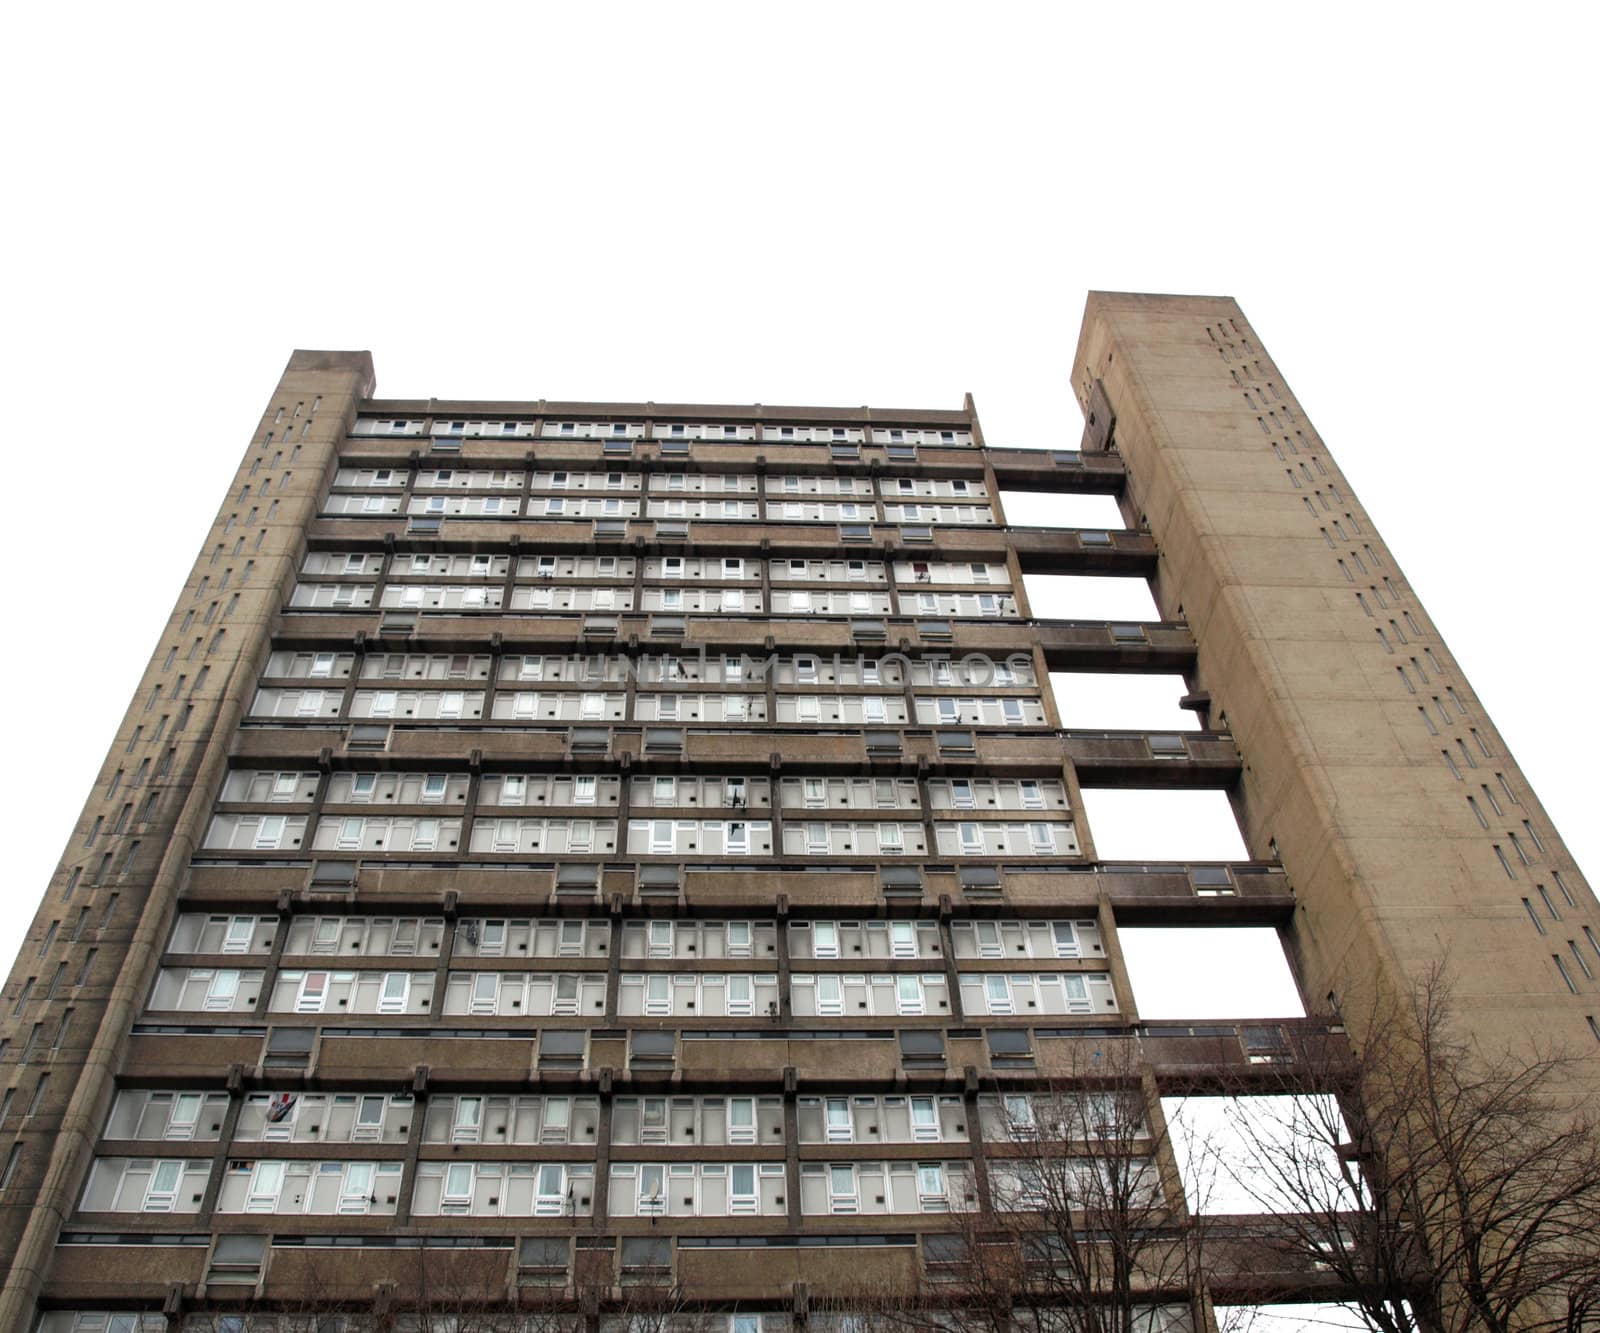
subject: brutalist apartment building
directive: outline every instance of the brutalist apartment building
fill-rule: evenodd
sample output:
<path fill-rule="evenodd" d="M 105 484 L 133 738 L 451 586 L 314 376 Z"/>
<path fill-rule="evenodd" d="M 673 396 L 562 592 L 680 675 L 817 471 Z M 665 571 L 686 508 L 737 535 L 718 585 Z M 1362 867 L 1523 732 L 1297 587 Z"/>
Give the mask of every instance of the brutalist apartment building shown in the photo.
<path fill-rule="evenodd" d="M 935 1302 L 975 1223 L 1028 1204 L 1012 1159 L 1035 1098 L 1104 1085 L 1108 1058 L 1158 1122 L 1161 1094 L 1282 1071 L 1312 1021 L 1141 1022 L 1118 947 L 1119 925 L 1277 925 L 1311 1010 L 1358 978 L 1414 979 L 1446 952 L 1470 979 L 1457 1001 L 1473 1031 L 1595 1040 L 1595 901 L 1458 667 L 1240 310 L 1231 300 L 1094 293 L 1071 376 L 1085 416 L 1080 448 L 988 448 L 970 399 L 957 411 L 377 398 L 367 353 L 294 352 L 249 442 L 7 981 L 0 1019 L 0 1325 L 50 1330 L 553 1327 L 848 1328 L 867 1293 Z M 1097 860 L 1082 787 L 1217 787 L 1233 796 L 1251 861 L 1140 866 Z M 1200 730 L 1081 733 L 1060 726 L 1049 672 L 1181 672 Z M 1025 572 L 1147 577 L 1163 618 L 1135 623 L 1043 618 L 1029 609 Z M 1124 526 L 1105 531 L 1006 526 L 1002 490 L 1115 495 Z M 1228 1283 L 1150 1284 L 1147 1328 L 1203 1328 Z M 1176 1189 L 1155 1137 L 1141 1168 L 1157 1194 Z"/>

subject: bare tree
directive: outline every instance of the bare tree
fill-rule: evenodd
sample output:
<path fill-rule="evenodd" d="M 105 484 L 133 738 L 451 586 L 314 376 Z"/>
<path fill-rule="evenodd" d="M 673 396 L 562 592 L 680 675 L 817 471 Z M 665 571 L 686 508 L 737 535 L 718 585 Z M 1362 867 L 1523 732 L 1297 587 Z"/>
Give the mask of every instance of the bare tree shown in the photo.
<path fill-rule="evenodd" d="M 1235 1179 L 1273 1216 L 1262 1223 L 1261 1238 L 1332 1274 L 1369 1327 L 1387 1333 L 1423 1328 L 1448 1333 L 1594 1329 L 1600 1301 L 1600 1123 L 1576 1059 L 1556 1051 L 1488 1051 L 1455 1035 L 1449 985 L 1440 966 L 1400 1000 L 1376 1000 L 1362 1016 L 1353 1046 L 1309 1045 L 1298 1052 L 1274 1098 L 1240 1098 L 1235 1125 L 1245 1156 L 1229 1164 Z M 1308 1086 L 1327 1089 L 1320 1095 L 1302 1095 Z"/>
<path fill-rule="evenodd" d="M 1172 1163 L 1166 1123 L 1132 1046 L 1116 1045 L 1110 1054 L 1100 1051 L 1042 1090 L 989 1093 L 980 1098 L 988 1187 L 987 1205 L 954 1215 L 950 1233 L 924 1239 L 926 1278 L 915 1290 L 856 1290 L 833 1292 L 824 1306 L 839 1313 L 857 1333 L 904 1333 L 957 1329 L 1005 1331 L 1031 1325 L 1051 1333 L 1160 1333 L 1173 1305 L 1188 1313 L 1203 1283 L 1203 1220 L 1187 1212 Z"/>

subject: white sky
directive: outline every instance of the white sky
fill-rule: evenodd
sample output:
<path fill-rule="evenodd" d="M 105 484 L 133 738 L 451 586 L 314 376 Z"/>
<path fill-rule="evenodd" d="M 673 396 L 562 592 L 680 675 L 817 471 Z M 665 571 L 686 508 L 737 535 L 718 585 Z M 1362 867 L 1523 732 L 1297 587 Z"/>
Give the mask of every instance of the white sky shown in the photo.
<path fill-rule="evenodd" d="M 14 651 L 0 656 L 11 713 L 1 795 L 11 828 L 0 959 L 15 948 L 259 411 L 292 347 L 371 348 L 382 394 L 954 407 L 972 390 L 991 443 L 1073 447 L 1081 429 L 1066 379 L 1087 289 L 1230 293 L 1239 299 L 1460 659 L 1582 863 L 1600 864 L 1581 766 L 1595 616 L 1574 599 L 1590 560 L 1590 528 L 1576 504 L 1600 479 L 1585 394 L 1595 363 L 1594 16 L 1576 7 L 1374 7 L 914 5 L 504 7 L 286 4 L 259 8 L 31 5 L 8 14 L 5 119 L 4 375 L 13 417 L 5 550 Z"/>

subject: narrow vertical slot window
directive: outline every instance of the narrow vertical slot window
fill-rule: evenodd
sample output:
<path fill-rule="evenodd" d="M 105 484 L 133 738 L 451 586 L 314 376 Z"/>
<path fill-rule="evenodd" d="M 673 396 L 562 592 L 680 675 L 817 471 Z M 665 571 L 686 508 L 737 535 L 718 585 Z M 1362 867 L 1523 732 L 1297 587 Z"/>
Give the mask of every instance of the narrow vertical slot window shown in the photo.
<path fill-rule="evenodd" d="M 1575 962 L 1585 978 L 1592 981 L 1595 976 L 1576 940 L 1568 940 L 1569 950 Z"/>

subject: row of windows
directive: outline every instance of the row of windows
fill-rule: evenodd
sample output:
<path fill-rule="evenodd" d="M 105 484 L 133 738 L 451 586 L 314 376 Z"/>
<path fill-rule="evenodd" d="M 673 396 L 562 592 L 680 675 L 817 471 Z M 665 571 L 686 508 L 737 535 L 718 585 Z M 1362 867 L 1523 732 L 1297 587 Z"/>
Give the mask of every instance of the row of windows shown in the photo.
<path fill-rule="evenodd" d="M 272 915 L 180 913 L 167 943 L 170 954 L 271 954 L 283 929 L 286 956 L 433 956 L 442 950 L 445 922 L 439 917 L 297 915 L 284 922 Z M 599 958 L 609 954 L 612 928 L 608 921 L 579 918 L 511 918 L 467 917 L 458 921 L 453 939 L 453 954 L 464 957 Z M 621 922 L 621 957 L 679 959 L 765 958 L 777 954 L 780 927 L 773 920 L 701 920 L 693 918 L 636 920 Z M 939 924 L 926 920 L 860 921 L 817 919 L 790 921 L 785 928 L 790 956 L 802 959 L 910 959 L 943 957 Z M 1093 920 L 983 920 L 950 921 L 953 956 L 958 959 L 1071 959 L 1104 956 L 1098 927 Z"/>
<path fill-rule="evenodd" d="M 723 424 L 700 421 L 655 421 L 648 428 L 648 437 L 658 440 L 704 440 L 721 443 L 737 443 L 758 438 L 789 443 L 872 443 L 876 445 L 972 445 L 973 431 L 959 427 L 895 426 L 787 426 L 778 422 Z M 530 438 L 534 435 L 561 440 L 643 440 L 647 435 L 644 421 L 545 421 L 541 431 L 538 419 L 418 418 L 383 418 L 362 415 L 349 430 L 351 435 L 427 435 L 468 438 Z"/>
<path fill-rule="evenodd" d="M 415 1315 L 389 1312 L 376 1322 L 358 1314 L 196 1313 L 184 1318 L 183 1333 L 367 1333 L 379 1327 L 401 1333 L 585 1333 L 590 1324 L 584 1315 L 541 1310 L 530 1314 Z M 787 1314 L 652 1310 L 645 1314 L 601 1315 L 599 1333 L 788 1333 L 796 1326 Z M 61 1310 L 45 1313 L 36 1333 L 168 1333 L 164 1314 Z M 232 1235 L 219 1238 L 207 1284 L 257 1281 L 265 1260 L 265 1238 Z M 566 1285 L 569 1262 L 566 1239 L 532 1238 L 522 1241 L 520 1280 L 524 1285 Z M 623 1237 L 622 1272 L 656 1281 L 670 1275 L 672 1247 L 669 1237 Z M 1136 1307 L 1131 1313 L 1131 1333 L 1192 1333 L 1194 1319 L 1186 1306 Z M 812 1310 L 802 1327 L 820 1333 L 864 1333 L 881 1321 L 881 1316 Z M 1019 1310 L 1012 1312 L 1009 1323 L 1021 1333 L 1056 1333 L 1075 1326 L 1078 1313 Z M 924 1238 L 925 1257 L 931 1272 L 966 1261 L 935 1242 L 958 1242 L 959 1237 L 933 1235 Z M 959 1315 L 918 1311 L 918 1325 L 946 1328 L 953 1333 L 964 1327 Z M 218 1261 L 241 1248 L 248 1251 L 249 1265 Z"/>
<path fill-rule="evenodd" d="M 350 433 L 355 436 L 419 436 L 477 438 L 530 438 L 537 434 L 547 438 L 586 439 L 676 439 L 734 443 L 758 439 L 757 424 L 717 424 L 682 422 L 652 422 L 647 430 L 644 422 L 577 420 L 544 420 L 542 433 L 535 419 L 508 420 L 427 418 L 361 418 L 356 421 Z M 916 444 L 951 447 L 972 445 L 974 437 L 968 428 L 818 426 L 762 422 L 759 439 L 801 443 L 868 443 L 883 444 Z"/>
<path fill-rule="evenodd" d="M 243 1098 L 233 1137 L 235 1143 L 408 1143 L 416 1115 L 423 1115 L 422 1143 L 432 1145 L 594 1145 L 601 1131 L 601 1101 L 595 1096 L 431 1095 L 422 1109 L 410 1093 L 326 1093 L 286 1091 L 250 1093 Z M 782 1146 L 786 1138 L 782 1099 L 753 1096 L 629 1096 L 612 1100 L 610 1142 L 614 1145 Z M 969 1141 L 966 1106 L 961 1096 L 860 1093 L 797 1098 L 797 1140 L 802 1144 L 870 1144 Z M 1050 1133 L 1063 1140 L 1111 1139 L 1126 1143 L 1149 1135 L 1137 1094 L 1093 1094 L 1061 1096 L 1020 1092 L 981 1094 L 976 1103 L 984 1140 L 992 1145 L 1028 1141 Z M 112 1141 L 213 1142 L 219 1140 L 231 1100 L 226 1092 L 143 1090 L 120 1090 L 105 1124 L 104 1137 Z"/>
<path fill-rule="evenodd" d="M 340 772 L 330 774 L 324 801 L 331 805 L 464 805 L 472 789 L 472 774 L 456 772 Z M 477 779 L 477 804 L 492 807 L 618 805 L 624 780 L 600 775 L 486 774 Z M 890 778 L 804 777 L 782 779 L 776 784 L 782 809 L 921 809 L 922 801 L 918 780 Z M 628 780 L 628 800 L 633 807 L 680 808 L 688 806 L 757 809 L 771 806 L 774 783 L 766 778 L 638 776 Z M 1068 804 L 1064 783 L 1055 779 L 927 778 L 928 807 L 935 810 L 1064 810 Z M 235 769 L 226 776 L 218 800 L 227 804 L 308 804 L 315 800 L 322 775 L 310 770 L 275 771 Z"/>
<path fill-rule="evenodd" d="M 394 1216 L 403 1174 L 402 1162 L 267 1160 L 229 1162 L 215 1204 L 218 1214 Z M 593 1165 L 585 1163 L 423 1162 L 417 1168 L 411 1209 L 414 1216 L 469 1216 L 549 1217 L 594 1215 Z M 609 1174 L 609 1213 L 614 1217 L 784 1215 L 785 1166 L 781 1163 L 612 1163 Z M 814 1214 L 870 1212 L 942 1212 L 971 1203 L 967 1164 L 956 1161 L 928 1163 L 851 1163 L 802 1167 L 802 1211 Z M 80 1205 L 85 1213 L 194 1213 L 200 1210 L 211 1164 L 196 1159 L 139 1159 L 106 1157 L 96 1159 Z"/>
<path fill-rule="evenodd" d="M 712 582 L 772 582 L 885 584 L 890 567 L 898 583 L 1010 585 L 1005 564 L 982 561 L 892 561 L 801 558 L 773 559 L 660 556 L 637 561 L 633 557 L 538 555 L 517 557 L 514 576 L 518 580 L 596 579 L 633 581 L 637 571 L 646 581 L 681 580 Z M 321 577 L 377 577 L 387 570 L 390 577 L 431 577 L 503 579 L 512 573 L 511 555 L 410 553 L 387 556 L 380 552 L 312 551 L 303 558 L 301 573 Z"/>
<path fill-rule="evenodd" d="M 986 487 L 981 479 L 912 477 L 871 478 L 842 475 L 773 474 L 766 478 L 764 489 L 758 476 L 726 473 L 663 472 L 649 475 L 629 471 L 589 472 L 472 468 L 421 468 L 413 475 L 407 468 L 347 466 L 338 469 L 332 485 L 343 488 L 486 491 L 565 491 L 668 494 L 717 494 L 787 496 L 828 496 L 897 499 L 987 499 Z"/>
<path fill-rule="evenodd" d="M 439 517 L 540 518 L 650 518 L 737 521 L 775 521 L 836 522 L 906 522 L 959 525 L 988 525 L 995 521 L 989 505 L 966 505 L 932 502 L 810 501 L 801 500 L 769 501 L 764 508 L 756 501 L 668 499 L 640 501 L 611 496 L 530 498 L 493 495 L 436 495 L 404 497 L 379 493 L 334 492 L 325 501 L 320 514 L 326 517 L 382 517 L 386 516 Z"/>
<path fill-rule="evenodd" d="M 516 972 L 450 972 L 445 979 L 442 1013 L 447 1016 L 605 1016 L 607 976 L 604 972 Z M 269 1013 L 396 1015 L 423 1015 L 433 1011 L 435 972 L 382 972 L 287 968 L 277 971 L 268 1005 Z M 659 973 L 621 975 L 616 1013 L 620 1017 L 750 1017 L 778 1015 L 779 979 L 772 973 Z M 801 974 L 790 976 L 791 1011 L 798 1017 L 916 1017 L 951 1012 L 945 974 Z M 1116 1000 L 1108 973 L 962 973 L 958 979 L 963 1009 L 970 1016 L 1057 1015 L 1117 1012 Z M 253 1012 L 266 975 L 261 969 L 165 968 L 158 973 L 148 1007 L 157 1012 Z"/>
<path fill-rule="evenodd" d="M 645 588 L 638 598 L 638 610 L 714 614 L 770 614 L 884 615 L 945 615 L 972 618 L 1017 616 L 1016 600 L 1007 594 L 899 593 L 856 591 L 823 592 L 774 590 L 767 608 L 760 593 L 734 588 L 710 589 Z M 390 585 L 385 587 L 377 604 L 384 609 L 555 611 L 634 611 L 635 599 L 632 589 L 533 586 L 512 588 L 508 605 L 503 588 L 468 585 Z M 360 610 L 372 607 L 374 588 L 364 584 L 297 584 L 288 603 L 290 610 Z"/>
<path fill-rule="evenodd" d="M 625 851 L 637 855 L 761 856 L 774 854 L 771 822 L 766 821 L 653 819 L 628 821 Z M 473 854 L 591 854 L 617 851 L 617 821 L 604 819 L 482 818 L 474 822 L 466 850 Z M 449 818 L 344 816 L 320 819 L 311 846 L 318 851 L 453 852 L 461 850 L 462 820 Z M 1080 852 L 1073 824 L 1038 820 L 1026 823 L 964 821 L 934 824 L 934 851 L 945 856 L 1075 856 Z M 926 827 L 920 823 L 855 823 L 810 820 L 784 825 L 780 850 L 783 855 L 926 855 Z M 202 846 L 206 851 L 286 851 L 305 846 L 307 816 L 268 814 L 218 814 L 213 817 Z"/>
<path fill-rule="evenodd" d="M 913 1016 L 950 1011 L 943 975 L 897 975 L 799 974 L 791 977 L 791 1000 L 795 1017 Z M 968 1016 L 1031 1014 L 1083 1014 L 1117 1011 L 1108 974 L 1051 973 L 1047 974 L 996 973 L 987 975 L 961 974 L 959 981 L 963 1010 Z M 685 1012 L 674 1004 L 672 1015 Z"/>
<path fill-rule="evenodd" d="M 960 659 L 850 656 L 842 657 L 801 654 L 754 657 L 749 655 L 648 653 L 640 655 L 507 654 L 499 658 L 498 680 L 598 684 L 633 680 L 664 683 L 759 684 L 770 678 L 778 685 L 898 686 L 907 683 L 925 686 L 1030 686 L 1038 683 L 1032 660 L 1024 653 L 1001 659 L 975 653 Z M 399 681 L 489 680 L 495 659 L 489 654 L 377 653 L 367 653 L 360 658 L 359 679 Z M 270 678 L 346 680 L 357 672 L 357 656 L 353 652 L 280 650 L 271 653 L 263 675 Z"/>
<path fill-rule="evenodd" d="M 398 1161 L 233 1160 L 226 1166 L 215 1209 L 218 1214 L 394 1216 L 405 1167 Z M 422 1162 L 417 1167 L 411 1208 L 414 1216 L 593 1216 L 594 1166 L 570 1162 Z M 608 1216 L 785 1216 L 786 1168 L 782 1162 L 611 1162 L 608 1173 Z M 920 1214 L 970 1210 L 977 1205 L 970 1164 L 957 1159 L 944 1161 L 856 1161 L 800 1164 L 802 1215 Z M 198 1213 L 211 1163 L 196 1159 L 102 1158 L 96 1158 L 80 1204 L 84 1212 Z M 1038 1163 L 994 1161 L 991 1179 L 997 1207 L 1022 1210 L 1052 1207 L 1063 1195 L 1086 1201 L 1109 1196 L 1119 1172 L 1133 1172 L 1132 1186 L 1148 1202 L 1159 1196 L 1158 1178 L 1149 1159 L 1064 1158 L 1059 1182 Z"/>
<path fill-rule="evenodd" d="M 982 697 L 914 697 L 909 714 L 904 696 L 840 695 L 784 695 L 776 698 L 776 723 L 841 723 L 944 725 L 1043 726 L 1048 722 L 1041 699 L 1020 696 Z M 344 689 L 265 687 L 255 693 L 249 715 L 254 718 L 318 720 L 345 717 L 354 719 L 475 720 L 484 718 L 485 692 L 474 690 L 354 690 L 346 715 Z M 627 721 L 626 694 L 564 690 L 551 692 L 500 690 L 490 706 L 489 718 L 504 721 Z M 634 695 L 632 719 L 642 721 L 766 722 L 767 697 L 754 691 L 708 694 L 680 692 Z"/>

